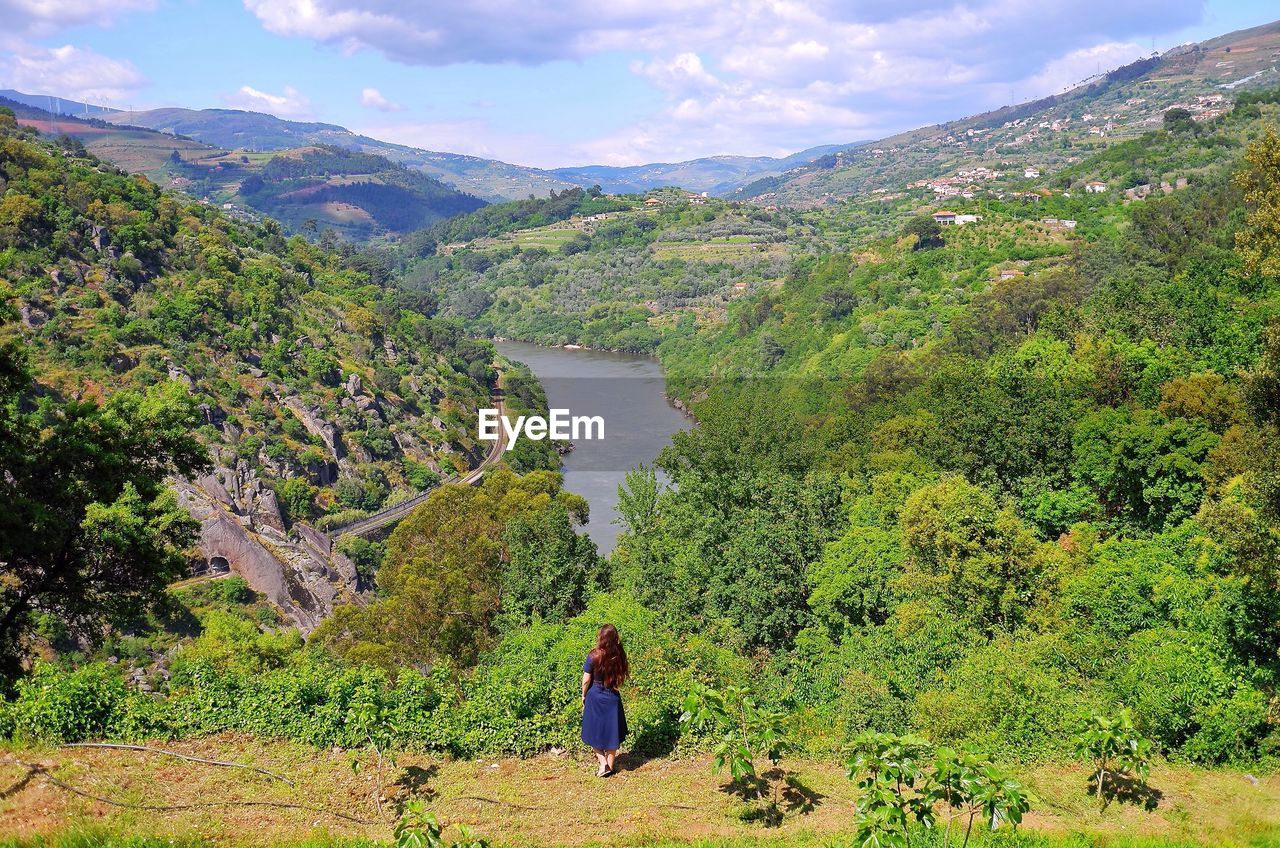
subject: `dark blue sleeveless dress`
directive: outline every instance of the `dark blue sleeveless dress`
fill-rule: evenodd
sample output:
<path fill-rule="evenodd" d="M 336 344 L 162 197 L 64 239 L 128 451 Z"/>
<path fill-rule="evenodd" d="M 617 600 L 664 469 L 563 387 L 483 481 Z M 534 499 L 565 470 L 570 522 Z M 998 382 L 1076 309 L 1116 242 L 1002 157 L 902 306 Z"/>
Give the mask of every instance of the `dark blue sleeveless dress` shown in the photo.
<path fill-rule="evenodd" d="M 600 679 L 593 674 L 593 658 L 589 653 L 583 667 L 584 673 L 592 674 L 592 682 L 585 698 L 581 732 L 581 739 L 589 746 L 604 750 L 617 750 L 627 735 L 627 724 L 621 699 L 617 690 L 606 688 Z"/>

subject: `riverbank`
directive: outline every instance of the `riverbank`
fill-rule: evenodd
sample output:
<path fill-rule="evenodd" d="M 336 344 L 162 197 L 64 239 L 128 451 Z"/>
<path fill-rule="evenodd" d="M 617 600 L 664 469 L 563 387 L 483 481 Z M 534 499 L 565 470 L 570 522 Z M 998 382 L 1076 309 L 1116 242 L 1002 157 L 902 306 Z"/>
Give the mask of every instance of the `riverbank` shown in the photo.
<path fill-rule="evenodd" d="M 594 777 L 592 765 L 578 752 L 549 753 L 528 759 L 452 761 L 404 752 L 383 759 L 381 777 L 374 752 L 324 751 L 288 742 L 262 742 L 237 734 L 156 745 L 192 757 L 254 765 L 262 772 L 185 761 L 157 754 L 109 749 L 7 748 L 0 755 L 0 844 L 88 831 L 101 836 L 142 835 L 168 844 L 189 842 L 258 846 L 390 839 L 398 803 L 419 796 L 444 820 L 470 825 L 496 845 L 578 846 L 596 843 L 741 846 L 774 845 L 824 846 L 844 843 L 851 833 L 854 791 L 838 762 L 810 761 L 788 763 L 818 796 L 812 812 L 788 814 L 780 829 L 742 822 L 743 802 L 725 790 L 725 777 L 713 774 L 708 757 L 653 759 L 622 756 L 618 775 L 604 781 Z M 1085 767 L 1077 762 L 1017 768 L 1018 775 L 1035 797 L 1022 845 L 1280 845 L 1280 778 L 1276 776 L 1158 764 L 1152 769 L 1153 811 L 1133 803 L 1114 803 L 1101 813 L 1087 793 Z M 12 761 L 45 764 L 48 777 L 98 798 L 76 795 Z"/>

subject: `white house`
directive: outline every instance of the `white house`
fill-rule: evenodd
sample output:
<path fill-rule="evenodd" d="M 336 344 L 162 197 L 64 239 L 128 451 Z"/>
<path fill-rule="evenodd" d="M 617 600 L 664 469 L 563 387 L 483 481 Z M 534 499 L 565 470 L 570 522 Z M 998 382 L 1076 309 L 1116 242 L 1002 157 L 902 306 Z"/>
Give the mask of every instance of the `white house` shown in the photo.
<path fill-rule="evenodd" d="M 1107 183 L 1099 181 L 1091 181 L 1086 183 L 1085 188 L 1087 193 L 1104 193 L 1108 191 L 1108 187 Z"/>

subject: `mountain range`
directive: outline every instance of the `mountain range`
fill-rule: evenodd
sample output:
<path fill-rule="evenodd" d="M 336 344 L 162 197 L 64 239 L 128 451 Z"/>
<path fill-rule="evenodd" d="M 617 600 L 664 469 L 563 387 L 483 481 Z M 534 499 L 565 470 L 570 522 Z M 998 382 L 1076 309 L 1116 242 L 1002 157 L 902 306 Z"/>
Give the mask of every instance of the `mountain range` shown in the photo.
<path fill-rule="evenodd" d="M 963 192 L 968 185 L 982 182 L 982 174 L 966 179 L 960 172 L 977 168 L 1047 174 L 1083 161 L 1092 152 L 1160 127 L 1166 110 L 1185 108 L 1197 122 L 1215 118 L 1229 109 L 1232 95 L 1243 90 L 1273 88 L 1280 84 L 1280 25 L 1278 21 L 1155 54 L 1091 78 L 1065 92 L 933 126 L 923 127 L 822 157 L 777 176 L 761 178 L 734 191 L 732 196 L 791 206 L 823 205 L 862 195 L 891 194 L 917 181 L 953 178 L 953 183 L 934 183 L 940 198 Z"/>
<path fill-rule="evenodd" d="M 34 111 L 22 119 L 38 122 L 43 113 L 51 130 L 79 136 L 92 153 L 174 187 L 203 191 L 211 202 L 256 207 L 239 189 L 242 180 L 276 156 L 304 157 L 317 148 L 335 148 L 383 157 L 386 174 L 404 183 L 410 171 L 443 184 L 404 220 L 432 220 L 464 206 L 449 190 L 490 203 L 597 185 L 608 193 L 639 193 L 667 185 L 729 198 L 800 207 L 837 203 L 852 197 L 894 194 L 915 183 L 932 185 L 940 198 L 971 191 L 989 173 L 1051 173 L 1079 162 L 1098 149 L 1135 137 L 1160 124 L 1165 110 L 1182 106 L 1198 121 L 1220 114 L 1233 92 L 1280 83 L 1280 21 L 1159 53 L 1091 78 L 1064 93 L 894 135 L 877 141 L 812 147 L 786 157 L 713 156 L 681 162 L 623 166 L 587 165 L 546 170 L 461 154 L 431 151 L 371 138 L 335 124 L 292 121 L 261 113 L 224 109 L 165 108 L 142 111 L 111 110 L 51 95 L 0 91 L 0 96 Z M 326 174 L 325 202 L 340 204 L 319 209 L 256 208 L 297 225 L 311 220 L 362 237 L 399 230 L 383 224 L 359 193 L 343 186 L 382 178 L 337 171 Z M 308 194 L 277 194 L 309 208 Z M 208 178 L 192 181 L 193 168 Z"/>
<path fill-rule="evenodd" d="M 630 193 L 674 185 L 693 191 L 726 194 L 756 179 L 779 174 L 851 145 L 823 145 L 784 157 L 713 156 L 676 163 L 660 163 L 632 166 L 588 165 L 547 170 L 462 154 L 427 150 L 375 139 L 332 123 L 291 121 L 268 114 L 230 109 L 161 108 L 142 111 L 113 110 L 47 94 L 31 94 L 3 89 L 0 97 L 62 117 L 99 118 L 117 126 L 154 130 L 227 151 L 263 153 L 317 145 L 330 145 L 386 157 L 391 161 L 422 172 L 454 188 L 490 202 L 545 196 L 548 192 L 597 185 L 609 193 Z"/>
<path fill-rule="evenodd" d="M 612 166 L 594 165 L 553 169 L 551 173 L 585 187 L 595 184 L 608 193 L 640 193 L 657 187 L 674 186 L 719 196 L 728 194 L 750 182 L 785 172 L 856 145 L 846 144 L 813 147 L 782 158 L 737 156 L 725 155 L 701 158 L 677 163 L 659 163 L 631 166 Z"/>

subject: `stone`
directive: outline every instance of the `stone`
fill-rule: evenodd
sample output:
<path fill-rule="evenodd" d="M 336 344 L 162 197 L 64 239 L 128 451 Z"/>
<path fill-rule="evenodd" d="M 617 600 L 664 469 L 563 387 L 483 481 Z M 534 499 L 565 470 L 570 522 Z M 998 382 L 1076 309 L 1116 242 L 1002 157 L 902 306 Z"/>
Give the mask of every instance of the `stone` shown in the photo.
<path fill-rule="evenodd" d="M 200 548 L 207 560 L 221 558 L 227 562 L 231 571 L 244 578 L 253 590 L 264 595 L 305 635 L 331 614 L 335 604 L 356 596 L 357 587 L 353 567 L 349 579 L 345 563 L 328 561 L 323 552 L 282 537 L 268 548 L 250 528 L 246 528 L 197 485 L 185 481 L 176 485 L 180 502 L 201 523 Z"/>
<path fill-rule="evenodd" d="M 285 534 L 284 521 L 275 492 L 271 488 L 263 487 L 256 492 L 252 509 L 251 516 L 256 527 L 268 527 L 280 534 Z"/>
<path fill-rule="evenodd" d="M 220 407 L 205 403 L 201 403 L 198 407 L 206 424 L 213 425 L 217 425 L 226 419 L 226 414 Z"/>
<path fill-rule="evenodd" d="M 305 471 L 308 478 L 313 484 L 320 486 L 328 486 L 338 481 L 338 467 L 336 463 L 331 461 L 312 460 L 307 463 Z"/>
<path fill-rule="evenodd" d="M 192 389 L 195 384 L 193 379 L 182 369 L 171 362 L 166 363 L 168 376 L 170 380 L 183 383 Z"/>
<path fill-rule="evenodd" d="M 282 399 L 282 404 L 296 415 L 307 430 L 322 440 L 335 460 L 342 460 L 346 455 L 346 449 L 341 436 L 341 430 L 334 423 L 324 420 L 321 416 L 321 411 L 319 407 L 306 407 L 299 398 L 291 396 Z"/>
<path fill-rule="evenodd" d="M 47 322 L 47 314 L 40 310 L 24 304 L 19 309 L 20 316 L 23 324 L 30 328 L 36 328 Z"/>

